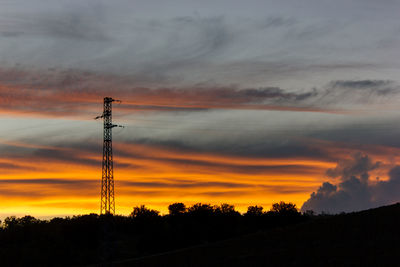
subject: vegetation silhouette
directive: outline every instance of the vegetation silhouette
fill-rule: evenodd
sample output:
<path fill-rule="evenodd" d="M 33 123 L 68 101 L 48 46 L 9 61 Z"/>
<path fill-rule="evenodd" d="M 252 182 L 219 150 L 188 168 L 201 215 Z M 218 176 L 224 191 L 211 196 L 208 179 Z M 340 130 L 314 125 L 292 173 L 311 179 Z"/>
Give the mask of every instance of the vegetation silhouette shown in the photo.
<path fill-rule="evenodd" d="M 183 203 L 174 203 L 168 206 L 169 213 L 164 215 L 143 205 L 134 208 L 129 216 L 98 215 L 92 214 L 46 220 L 41 220 L 30 216 L 5 218 L 0 227 L 0 266 L 77 266 L 81 265 L 146 266 L 379 266 L 394 266 L 397 261 L 398 239 L 400 235 L 400 204 L 355 213 L 332 215 L 315 215 L 310 211 L 301 214 L 293 203 L 278 202 L 273 204 L 267 212 L 260 206 L 250 206 L 244 214 L 237 212 L 233 205 L 223 204 L 217 206 L 204 203 L 198 203 L 188 207 Z"/>
<path fill-rule="evenodd" d="M 171 216 L 175 216 L 180 215 L 186 212 L 187 210 L 186 205 L 183 203 L 175 203 L 168 206 L 169 213 Z"/>
<path fill-rule="evenodd" d="M 188 207 L 183 203 L 174 203 L 168 206 L 169 214 L 161 215 L 158 211 L 150 209 L 143 205 L 134 207 L 129 216 L 119 216 L 90 214 L 63 218 L 54 218 L 50 220 L 40 220 L 28 215 L 21 218 L 11 217 L 5 218 L 0 229 L 0 257 L 4 266 L 21 266 L 30 265 L 51 266 L 58 265 L 63 266 L 93 264 L 143 256 L 222 240 L 282 225 L 288 225 L 308 220 L 310 216 L 305 216 L 299 213 L 293 204 L 281 202 L 279 208 L 269 212 L 263 212 L 263 208 L 259 206 L 249 207 L 248 212 L 243 215 L 236 211 L 234 206 L 226 203 L 217 206 L 205 203 L 197 203 Z M 293 213 L 291 217 L 286 216 L 286 211 L 285 207 L 291 207 Z"/>
<path fill-rule="evenodd" d="M 327 266 L 399 266 L 398 256 L 400 229 L 400 203 L 394 205 L 358 212 L 345 214 L 309 216 L 305 214 L 301 215 L 308 219 L 302 223 L 294 224 L 283 227 L 274 227 L 235 237 L 215 242 L 143 258 L 125 261 L 118 266 L 189 266 L 193 267 L 210 266 Z M 272 209 L 269 214 L 273 215 L 276 211 Z"/>
<path fill-rule="evenodd" d="M 311 211 L 301 214 L 293 203 L 278 202 L 273 204 L 267 212 L 260 206 L 249 206 L 246 213 L 240 214 L 231 204 L 212 205 L 205 203 L 198 203 L 188 207 L 183 203 L 174 203 L 168 206 L 169 213 L 164 215 L 143 205 L 134 207 L 129 216 L 98 215 L 92 214 L 46 220 L 37 219 L 31 216 L 5 218 L 0 227 L 0 266 L 68 266 L 116 263 L 121 262 L 122 267 L 127 259 L 138 259 L 133 261 L 135 266 L 204 266 L 204 264 L 216 266 L 245 266 L 247 261 L 251 266 L 265 266 L 266 262 L 273 266 L 299 266 L 303 263 L 330 266 L 340 262 L 332 260 L 336 254 L 332 252 L 331 264 L 319 255 L 314 255 L 313 251 L 322 255 L 328 250 L 344 255 L 353 249 L 360 250 L 357 246 L 367 249 L 369 258 L 379 252 L 390 258 L 391 254 L 384 253 L 382 249 L 392 252 L 389 246 L 398 247 L 400 215 L 400 205 L 358 213 L 334 215 L 314 215 Z M 361 263 L 352 259 L 351 263 L 356 265 Z M 370 258 L 371 262 L 379 263 Z M 151 256 L 159 254 L 164 256 Z"/>

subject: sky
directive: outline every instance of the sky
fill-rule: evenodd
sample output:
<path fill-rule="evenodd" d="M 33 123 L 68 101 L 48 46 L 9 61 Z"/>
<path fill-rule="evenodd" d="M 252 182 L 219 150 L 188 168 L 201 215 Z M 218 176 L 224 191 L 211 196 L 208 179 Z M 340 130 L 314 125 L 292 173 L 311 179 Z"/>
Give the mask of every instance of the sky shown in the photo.
<path fill-rule="evenodd" d="M 220 204 L 230 203 L 243 213 L 249 205 L 261 205 L 268 209 L 272 203 L 283 201 L 295 203 L 300 210 L 333 213 L 355 211 L 400 202 L 400 126 L 399 102 L 400 98 L 400 39 L 399 0 L 345 0 L 330 1 L 324 0 L 245 1 L 227 0 L 181 1 L 25 0 L 0 0 L 0 213 L 0 217 L 29 214 L 40 218 L 99 212 L 102 150 L 102 122 L 92 119 L 102 113 L 102 100 L 107 96 L 122 100 L 121 104 L 113 103 L 113 121 L 126 127 L 113 130 L 114 170 L 117 214 L 129 214 L 135 206 L 143 204 L 166 213 L 168 205 L 175 202 Z"/>

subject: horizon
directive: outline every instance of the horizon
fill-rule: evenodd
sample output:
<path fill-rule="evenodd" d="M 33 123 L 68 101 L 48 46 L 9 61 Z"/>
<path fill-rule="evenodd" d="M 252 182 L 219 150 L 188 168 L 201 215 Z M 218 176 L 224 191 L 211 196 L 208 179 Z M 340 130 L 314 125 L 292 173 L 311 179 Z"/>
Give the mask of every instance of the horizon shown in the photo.
<path fill-rule="evenodd" d="M 25 214 L 23 213 L 15 215 L 2 215 L 0 212 L 0 226 L 4 219 L 8 217 L 12 217 L 21 218 L 25 216 L 31 216 L 37 219 L 44 220 L 50 220 L 54 218 L 65 218 L 77 216 L 82 216 L 96 214 L 94 215 L 101 216 L 106 214 L 101 214 L 98 212 L 92 212 L 94 213 L 78 214 L 66 214 L 62 215 L 62 214 L 57 215 L 45 216 L 33 216 L 30 214 Z M 158 211 L 160 216 L 164 216 L 169 214 L 168 206 L 166 207 L 166 211 L 162 212 L 156 209 L 153 209 L 144 205 L 146 209 Z M 133 211 L 135 207 L 140 207 L 143 205 L 137 205 L 139 206 L 132 207 L 132 209 L 131 213 L 127 214 L 120 214 L 116 213 L 112 215 L 114 216 L 124 216 L 129 217 Z M 228 203 L 220 203 L 220 205 L 212 205 L 208 203 L 194 203 L 193 205 L 196 204 L 203 204 L 210 205 L 215 208 L 216 207 L 218 207 L 223 204 L 226 204 L 231 205 Z M 239 212 L 239 214 L 243 215 L 249 210 L 240 211 L 235 208 L 237 207 L 233 207 L 235 211 Z M 261 206 L 264 209 L 261 211 L 266 212 L 271 211 L 272 207 L 272 204 L 270 209 L 267 207 Z M 183 204 L 185 204 L 186 208 L 192 207 L 192 205 L 188 205 L 187 206 L 184 202 Z M 300 209 L 296 206 L 297 210 L 299 210 Z M 289 204 L 291 203 L 289 202 L 284 202 Z M 169 203 L 172 204 L 177 204 L 175 203 Z M 260 207 L 260 205 L 256 206 Z"/>
<path fill-rule="evenodd" d="M 80 1 L 17 0 L 0 2 L 0 124 L 0 218 L 20 214 L 33 216 L 37 218 L 99 213 L 103 124 L 93 119 L 102 112 L 103 98 L 107 96 L 122 100 L 121 104 L 113 103 L 113 122 L 127 127 L 113 130 L 113 146 L 116 214 L 128 215 L 135 206 L 141 205 L 167 213 L 167 206 L 173 202 L 213 204 L 229 203 L 242 213 L 250 206 L 257 205 L 267 208 L 278 201 L 293 202 L 299 209 L 333 213 L 356 211 L 400 202 L 400 120 L 399 35 L 400 23 L 397 12 L 400 2 L 386 0 L 382 3 L 366 0 L 328 2 L 312 0 L 279 2 L 273 1 L 191 1 L 173 0 L 166 3 L 152 0 Z"/>

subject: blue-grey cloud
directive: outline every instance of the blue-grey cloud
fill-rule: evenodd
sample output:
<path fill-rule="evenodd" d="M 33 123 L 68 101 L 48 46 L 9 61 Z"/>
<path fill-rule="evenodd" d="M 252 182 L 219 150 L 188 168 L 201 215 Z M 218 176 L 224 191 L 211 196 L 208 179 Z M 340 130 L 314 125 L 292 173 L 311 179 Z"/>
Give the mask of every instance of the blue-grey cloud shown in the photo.
<path fill-rule="evenodd" d="M 344 88 L 367 89 L 372 88 L 383 89 L 380 87 L 389 86 L 392 84 L 392 81 L 382 80 L 339 80 L 335 81 L 332 81 L 330 85 L 334 88 L 340 87 L 338 88 Z M 380 90 L 377 92 L 382 93 L 386 93 L 386 90 L 380 91 Z"/>
<path fill-rule="evenodd" d="M 319 88 L 301 89 L 292 90 L 274 86 L 254 87 L 241 87 L 237 85 L 221 86 L 213 84 L 194 84 L 184 87 L 175 86 L 169 87 L 135 87 L 135 79 L 118 75 L 103 75 L 90 72 L 74 71 L 61 71 L 53 70 L 37 72 L 18 68 L 6 69 L 0 69 L 0 84 L 8 85 L 0 89 L 0 99 L 4 100 L 3 109 L 21 112 L 33 112 L 50 116 L 60 116 L 81 114 L 87 116 L 90 111 L 98 108 L 98 104 L 94 102 L 95 98 L 101 100 L 102 96 L 110 94 L 110 88 L 117 87 L 112 91 L 113 97 L 124 99 L 124 104 L 119 107 L 126 111 L 140 110 L 145 111 L 173 112 L 178 111 L 186 112 L 205 111 L 212 109 L 283 110 L 296 111 L 331 112 L 335 111 L 365 109 L 374 106 L 394 105 L 400 96 L 400 87 L 397 82 L 388 80 L 334 80 Z"/>
<path fill-rule="evenodd" d="M 357 211 L 395 203 L 400 201 L 400 196 L 396 193 L 400 188 L 400 166 L 396 166 L 389 171 L 389 180 L 385 181 L 380 181 L 377 177 L 377 181 L 370 180 L 369 171 L 379 168 L 380 162 L 373 162 L 368 156 L 358 153 L 353 156 L 353 160 L 340 161 L 335 169 L 328 170 L 327 175 L 334 177 L 340 176 L 340 181 L 336 185 L 329 182 L 325 182 L 319 187 L 317 191 L 312 193 L 309 199 L 302 206 L 302 211 L 313 210 L 318 213 L 324 212 L 329 213 L 335 213 Z"/>
<path fill-rule="evenodd" d="M 1 60 L 4 67 L 25 66 L 44 70 L 55 67 L 63 70 L 76 69 L 98 73 L 117 74 L 134 79 L 137 86 L 186 86 L 198 83 L 213 83 L 220 87 L 235 83 L 243 87 L 256 87 L 265 86 L 267 82 L 284 87 L 313 86 L 305 77 L 309 79 L 317 73 L 320 78 L 317 86 L 342 75 L 344 79 L 355 78 L 347 70 L 369 73 L 375 69 L 394 65 L 391 57 L 395 52 L 399 39 L 393 39 L 399 25 L 389 20 L 390 16 L 378 16 L 373 24 L 370 19 L 373 14 L 369 6 L 361 6 L 357 0 L 357 9 L 369 13 L 368 21 L 364 16 L 343 17 L 348 4 L 343 2 L 338 4 L 335 16 L 331 17 L 332 9 L 324 9 L 322 5 L 310 0 L 310 10 L 294 9 L 291 4 L 268 1 L 251 5 L 229 12 L 221 7 L 229 2 L 203 4 L 200 13 L 187 3 L 180 3 L 175 10 L 166 5 L 160 13 L 160 3 L 150 4 L 139 1 L 134 2 L 118 0 L 111 4 L 104 1 L 61 1 L 56 4 L 41 0 L 31 1 L 18 1 L 12 5 L 3 5 L 1 9 L 0 32 L 2 56 Z M 390 45 L 383 50 L 376 47 L 388 38 L 392 38 Z M 392 9 L 385 8 L 385 13 L 391 13 Z M 228 3 L 240 7 L 241 3 Z M 372 24 L 367 30 L 366 23 Z"/>
<path fill-rule="evenodd" d="M 368 155 L 363 154 L 359 153 L 355 153 L 352 159 L 342 160 L 339 162 L 335 168 L 329 169 L 325 172 L 327 176 L 333 178 L 341 177 L 342 180 L 346 180 L 351 178 L 352 176 L 367 177 L 368 172 L 373 170 L 379 168 L 382 162 L 373 162 Z"/>

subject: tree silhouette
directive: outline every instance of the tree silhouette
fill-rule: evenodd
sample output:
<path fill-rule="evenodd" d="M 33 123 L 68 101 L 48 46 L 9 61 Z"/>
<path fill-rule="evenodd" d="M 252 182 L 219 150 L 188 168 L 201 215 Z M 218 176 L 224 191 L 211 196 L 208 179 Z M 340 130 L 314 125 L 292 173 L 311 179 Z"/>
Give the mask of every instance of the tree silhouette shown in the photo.
<path fill-rule="evenodd" d="M 263 215 L 263 207 L 261 206 L 257 206 L 258 205 L 254 206 L 249 206 L 247 212 L 243 215 L 248 216 L 259 216 Z"/>
<path fill-rule="evenodd" d="M 274 213 L 283 214 L 281 215 L 288 214 L 297 214 L 299 213 L 297 209 L 296 204 L 290 203 L 286 203 L 283 201 L 281 201 L 281 202 L 273 204 L 271 209 L 270 211 Z"/>
<path fill-rule="evenodd" d="M 173 216 L 179 215 L 185 213 L 187 209 L 184 203 L 174 203 L 168 206 L 169 214 Z"/>
<path fill-rule="evenodd" d="M 9 216 L 4 219 L 4 225 L 7 230 L 8 227 L 8 229 L 13 227 L 17 225 L 18 224 L 17 219 L 15 216 Z"/>
<path fill-rule="evenodd" d="M 11 216 L 4 219 L 4 227 L 6 228 L 10 228 L 18 226 L 26 226 L 34 224 L 40 223 L 41 221 L 32 216 L 26 215 L 26 216 L 19 218 L 14 217 L 16 216 Z"/>
<path fill-rule="evenodd" d="M 116 260 L 146 258 L 150 260 L 148 264 L 137 266 L 206 266 L 210 262 L 221 263 L 226 255 L 238 255 L 242 261 L 236 258 L 223 265 L 230 266 L 264 266 L 267 261 L 272 265 L 287 266 L 293 265 L 293 248 L 300 249 L 296 259 L 298 265 L 315 265 L 320 266 L 326 263 L 327 247 L 333 251 L 329 256 L 333 263 L 337 263 L 337 254 L 343 253 L 343 265 L 347 265 L 350 253 L 354 255 L 354 241 L 359 240 L 359 256 L 349 263 L 355 266 L 360 264 L 360 258 L 365 255 L 364 245 L 369 245 L 368 251 L 375 251 L 376 243 L 386 244 L 385 251 L 370 259 L 376 261 L 361 261 L 367 265 L 389 266 L 395 259 L 399 233 L 398 228 L 400 204 L 382 208 L 374 211 L 370 210 L 346 215 L 314 216 L 299 213 L 294 204 L 281 202 L 273 204 L 270 211 L 264 212 L 262 206 L 250 206 L 245 216 L 238 214 L 233 205 L 223 204 L 216 206 L 198 203 L 187 209 L 184 205 L 175 203 L 171 205 L 170 212 L 179 216 L 164 215 L 160 217 L 159 212 L 142 206 L 134 207 L 130 216 L 102 215 L 92 214 L 42 220 L 30 216 L 5 218 L 0 229 L 0 266 L 90 266 L 103 266 L 99 253 L 106 259 Z M 151 261 L 152 257 L 146 256 L 163 253 L 169 251 L 175 251 L 170 255 L 172 262 L 161 260 Z M 260 257 L 259 262 L 247 256 L 252 250 Z M 309 260 L 314 259 L 315 249 L 321 253 L 319 262 Z M 317 237 L 319 243 L 311 250 L 303 244 L 314 244 Z M 223 257 L 217 257 L 219 248 L 225 250 Z M 182 262 L 177 263 L 173 260 L 188 257 Z M 206 244 L 224 240 L 228 243 Z M 195 253 L 199 250 L 197 245 L 201 245 L 200 255 Z M 211 254 L 203 252 L 207 246 Z M 249 234 L 259 232 L 256 238 Z M 305 223 L 295 227 L 288 227 L 300 223 Z M 275 256 L 275 261 L 270 262 L 270 258 Z M 236 245 L 245 250 L 235 249 Z M 188 246 L 189 250 L 179 250 Z M 308 257 L 303 263 L 304 254 Z M 393 255 L 388 261 L 387 256 Z M 208 259 L 202 260 L 208 254 Z"/>
<path fill-rule="evenodd" d="M 188 208 L 188 214 L 203 216 L 212 215 L 215 211 L 216 210 L 215 206 L 210 206 L 212 205 L 208 204 L 197 203 L 192 206 Z"/>
<path fill-rule="evenodd" d="M 134 207 L 132 212 L 130 215 L 131 217 L 136 218 L 154 218 L 159 217 L 159 211 L 154 210 L 146 208 L 145 205 L 141 205 L 140 207 Z"/>
<path fill-rule="evenodd" d="M 224 203 L 217 207 L 216 208 L 216 212 L 223 215 L 240 215 L 240 213 L 239 212 L 235 210 L 234 206 L 226 203 Z"/>

